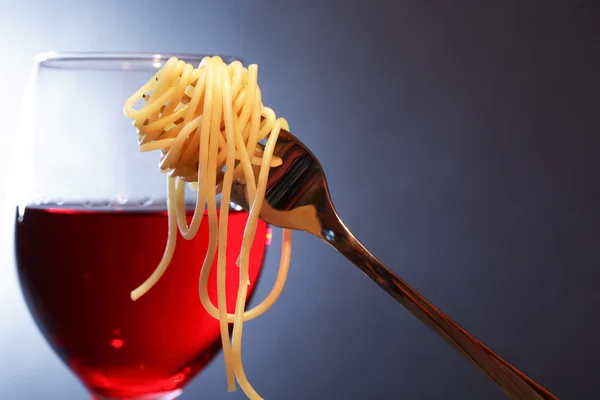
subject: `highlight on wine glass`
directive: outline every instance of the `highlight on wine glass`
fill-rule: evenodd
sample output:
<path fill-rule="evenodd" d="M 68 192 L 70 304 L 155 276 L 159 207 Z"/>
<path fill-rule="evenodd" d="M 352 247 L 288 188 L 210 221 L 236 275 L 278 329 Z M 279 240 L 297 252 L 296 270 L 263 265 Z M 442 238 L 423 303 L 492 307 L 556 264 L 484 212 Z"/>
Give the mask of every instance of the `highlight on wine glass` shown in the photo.
<path fill-rule="evenodd" d="M 258 396 L 244 376 L 241 360 L 242 321 L 257 317 L 272 305 L 284 286 L 290 254 L 290 233 L 285 233 L 282 266 L 271 293 L 253 309 L 245 309 L 258 281 L 271 231 L 267 224 L 229 201 L 232 178 L 254 185 L 254 201 L 264 194 L 264 184 L 254 178 L 253 170 L 267 169 L 279 161 L 258 144 L 282 126 L 288 126 L 261 103 L 256 66 L 244 67 L 237 58 L 184 54 L 177 55 L 105 53 L 64 54 L 46 53 L 37 57 L 25 104 L 16 150 L 25 170 L 14 186 L 18 208 L 15 224 L 16 255 L 19 278 L 29 308 L 48 343 L 95 397 L 106 399 L 167 399 L 177 397 L 185 385 L 223 348 L 230 390 L 235 388 L 234 377 L 250 397 Z M 228 328 L 237 326 L 232 338 Z"/>

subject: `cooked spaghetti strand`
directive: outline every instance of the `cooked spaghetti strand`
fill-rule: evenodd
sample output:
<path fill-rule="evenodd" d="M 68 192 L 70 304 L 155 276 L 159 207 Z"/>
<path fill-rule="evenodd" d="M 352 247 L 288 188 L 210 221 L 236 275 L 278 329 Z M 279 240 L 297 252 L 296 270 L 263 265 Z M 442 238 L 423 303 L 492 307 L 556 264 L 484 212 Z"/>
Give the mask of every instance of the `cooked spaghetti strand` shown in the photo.
<path fill-rule="evenodd" d="M 197 233 L 206 210 L 209 234 L 209 245 L 201 268 L 198 286 L 200 300 L 207 312 L 219 321 L 229 391 L 235 390 L 235 380 L 250 399 L 262 399 L 248 380 L 243 368 L 241 350 L 243 323 L 261 315 L 275 303 L 282 291 L 287 277 L 291 255 L 292 234 L 290 230 L 283 230 L 280 266 L 273 288 L 264 300 L 252 309 L 245 310 L 248 295 L 250 251 L 255 238 L 257 223 L 264 198 L 269 170 L 281 164 L 281 159 L 273 154 L 280 130 L 289 128 L 284 118 L 277 118 L 273 110 L 263 105 L 258 80 L 257 65 L 251 65 L 246 69 L 238 60 L 226 65 L 220 57 L 205 57 L 197 68 L 173 57 L 169 59 L 157 73 L 125 102 L 124 111 L 138 130 L 140 151 L 161 151 L 160 170 L 167 175 L 168 223 L 168 238 L 163 256 L 153 274 L 131 293 L 132 300 L 137 300 L 151 289 L 161 278 L 174 254 L 178 229 L 183 239 L 192 240 Z M 227 260 L 227 226 L 232 185 L 238 180 L 246 185 L 250 207 L 238 260 L 239 280 L 234 313 L 227 313 L 226 283 L 228 279 L 226 266 L 234 260 Z M 188 182 L 196 194 L 196 203 L 191 221 L 188 225 L 185 198 L 185 186 Z M 216 256 L 217 305 L 213 304 L 208 295 L 208 280 Z M 221 204 L 217 217 L 217 196 L 221 193 Z M 233 335 L 229 338 L 229 324 L 233 324 Z M 146 102 L 138 109 L 133 108 L 139 101 Z M 264 138 L 266 142 L 264 149 L 258 144 Z"/>

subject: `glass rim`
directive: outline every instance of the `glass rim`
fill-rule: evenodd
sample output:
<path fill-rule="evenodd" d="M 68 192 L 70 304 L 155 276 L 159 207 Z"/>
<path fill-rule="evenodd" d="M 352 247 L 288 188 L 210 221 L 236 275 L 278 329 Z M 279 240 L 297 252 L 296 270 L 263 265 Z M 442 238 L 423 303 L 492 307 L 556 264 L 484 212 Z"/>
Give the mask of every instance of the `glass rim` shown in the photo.
<path fill-rule="evenodd" d="M 176 57 L 187 62 L 194 64 L 199 64 L 205 57 L 218 56 L 222 58 L 224 62 L 229 63 L 237 60 L 243 62 L 241 58 L 236 56 L 220 54 L 200 53 L 168 52 L 136 52 L 100 51 L 63 52 L 48 51 L 36 54 L 34 60 L 38 67 L 58 69 L 92 69 L 115 70 L 144 70 L 160 68 L 170 57 Z"/>

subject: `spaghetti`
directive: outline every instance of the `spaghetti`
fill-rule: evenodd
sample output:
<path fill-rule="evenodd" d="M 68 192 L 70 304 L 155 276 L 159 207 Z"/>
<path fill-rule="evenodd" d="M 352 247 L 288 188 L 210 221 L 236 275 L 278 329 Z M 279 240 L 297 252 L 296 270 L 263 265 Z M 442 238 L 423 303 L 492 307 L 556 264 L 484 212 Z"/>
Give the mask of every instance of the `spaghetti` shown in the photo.
<path fill-rule="evenodd" d="M 280 130 L 289 128 L 286 119 L 276 117 L 272 109 L 263 106 L 257 79 L 257 65 L 250 65 L 247 69 L 238 61 L 227 64 L 219 57 L 205 57 L 197 68 L 174 57 L 170 58 L 156 74 L 126 101 L 124 111 L 136 126 L 141 151 L 161 150 L 160 169 L 167 174 L 168 240 L 161 261 L 151 276 L 130 294 L 136 301 L 155 285 L 168 267 L 175 250 L 178 229 L 185 239 L 190 240 L 197 234 L 206 207 L 209 224 L 209 247 L 201 269 L 199 284 L 199 297 L 206 311 L 219 321 L 229 391 L 235 391 L 235 378 L 250 399 L 261 399 L 246 377 L 241 359 L 242 322 L 258 317 L 270 308 L 280 295 L 287 277 L 291 252 L 291 230 L 283 229 L 282 251 L 278 275 L 270 293 L 260 304 L 250 310 L 245 310 L 249 277 L 249 256 L 261 207 L 264 199 L 269 169 L 282 163 L 273 153 Z M 250 207 L 239 258 L 240 280 L 234 314 L 227 313 L 225 292 L 226 272 L 227 223 L 232 184 L 238 180 L 246 185 Z M 217 250 L 217 306 L 213 304 L 208 295 L 208 278 Z M 196 203 L 192 219 L 188 226 L 185 205 L 185 186 L 187 182 L 196 192 Z M 217 196 L 221 194 L 220 219 L 217 218 Z M 230 340 L 228 326 L 233 323 L 233 333 Z M 141 100 L 146 102 L 138 109 L 133 108 Z M 265 149 L 258 143 L 266 139 Z"/>

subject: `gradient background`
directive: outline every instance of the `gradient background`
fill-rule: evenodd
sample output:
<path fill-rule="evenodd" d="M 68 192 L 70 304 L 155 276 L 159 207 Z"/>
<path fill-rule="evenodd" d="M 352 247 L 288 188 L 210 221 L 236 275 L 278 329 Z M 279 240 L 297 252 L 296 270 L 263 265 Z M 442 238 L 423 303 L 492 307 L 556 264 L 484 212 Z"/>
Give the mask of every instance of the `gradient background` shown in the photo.
<path fill-rule="evenodd" d="M 481 340 L 564 399 L 589 399 L 600 393 L 598 327 L 600 260 L 599 124 L 600 6 L 597 1 L 534 2 L 530 1 L 261 1 L 257 0 L 183 1 L 3 1 L 0 16 L 0 113 L 3 123 L 0 141 L 10 140 L 32 57 L 40 51 L 80 51 L 91 50 L 196 52 L 233 54 L 260 65 L 264 100 L 289 120 L 294 132 L 315 152 L 325 167 L 335 203 L 345 222 L 373 253 Z M 246 325 L 244 361 L 252 383 L 268 399 L 503 399 L 502 394 L 486 378 L 329 247 L 308 235 L 296 234 L 290 280 L 279 303 L 257 323 Z M 15 279 L 10 229 L 3 229 L 0 244 L 0 399 L 85 399 L 85 391 L 44 342 L 26 311 Z M 243 393 L 227 394 L 222 357 L 218 357 L 188 388 L 182 399 L 243 399 Z M 0 157 L 0 192 L 5 192 L 6 173 L 19 170 Z M 257 299 L 269 289 L 264 285 L 258 290 Z M 271 257 L 268 273 L 275 274 Z M 10 228 L 10 218 L 0 222 Z"/>

